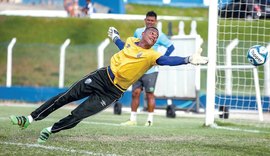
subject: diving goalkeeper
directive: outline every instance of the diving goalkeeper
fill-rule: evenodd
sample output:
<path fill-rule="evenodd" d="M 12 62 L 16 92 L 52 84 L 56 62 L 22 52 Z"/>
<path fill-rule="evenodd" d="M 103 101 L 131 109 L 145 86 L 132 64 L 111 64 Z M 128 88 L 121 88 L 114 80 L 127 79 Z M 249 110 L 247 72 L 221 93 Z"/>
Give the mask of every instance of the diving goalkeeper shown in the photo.
<path fill-rule="evenodd" d="M 70 129 L 74 127 L 83 120 L 83 119 L 98 113 L 116 102 L 126 90 L 126 89 L 139 79 L 148 69 L 155 65 L 168 65 L 173 66 L 182 65 L 190 63 L 196 65 L 209 63 L 206 57 L 201 56 L 201 48 L 191 56 L 187 57 L 179 57 L 175 56 L 171 57 L 167 56 L 160 56 L 162 55 L 151 48 L 157 40 L 159 33 L 156 27 L 148 27 L 142 34 L 142 40 L 132 37 L 127 39 L 122 50 L 112 56 L 110 66 L 101 68 L 87 75 L 75 83 L 65 92 L 53 97 L 47 101 L 28 116 L 16 116 L 14 115 L 10 116 L 11 122 L 15 125 L 17 125 L 22 128 L 26 128 L 34 121 L 42 120 L 59 108 L 71 102 L 85 98 L 87 98 L 73 110 L 72 109 L 71 114 L 63 118 L 49 127 L 45 128 L 41 131 L 38 139 L 38 143 L 44 143 L 51 135 L 66 129 Z M 115 39 L 120 38 L 116 31 L 111 31 L 112 35 Z"/>

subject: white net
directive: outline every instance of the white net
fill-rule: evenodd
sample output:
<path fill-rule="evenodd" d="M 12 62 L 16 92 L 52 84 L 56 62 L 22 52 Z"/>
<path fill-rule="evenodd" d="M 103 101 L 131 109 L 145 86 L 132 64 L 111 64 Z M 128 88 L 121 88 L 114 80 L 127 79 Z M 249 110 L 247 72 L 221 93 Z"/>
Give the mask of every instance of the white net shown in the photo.
<path fill-rule="evenodd" d="M 269 95 L 267 95 L 267 88 L 263 87 L 270 81 L 266 79 L 266 75 L 269 73 L 269 69 L 264 66 L 269 66 L 268 62 L 263 66 L 259 66 L 256 70 L 248 61 L 246 55 L 249 48 L 254 45 L 268 46 L 270 39 L 269 31 L 270 27 L 270 19 L 268 19 L 268 10 L 270 16 L 270 1 L 268 6 L 266 1 L 262 1 L 234 0 L 230 2 L 224 0 L 220 0 L 218 5 L 218 26 L 217 30 L 218 34 L 217 51 L 216 87 L 215 101 L 216 105 L 215 107 L 218 111 L 215 121 L 219 118 L 231 120 L 244 121 L 253 121 L 257 122 L 261 120 L 259 116 L 258 106 L 256 98 L 255 78 L 258 73 L 260 96 L 262 106 L 263 118 L 264 122 L 270 122 L 269 111 L 270 110 L 269 103 Z"/>

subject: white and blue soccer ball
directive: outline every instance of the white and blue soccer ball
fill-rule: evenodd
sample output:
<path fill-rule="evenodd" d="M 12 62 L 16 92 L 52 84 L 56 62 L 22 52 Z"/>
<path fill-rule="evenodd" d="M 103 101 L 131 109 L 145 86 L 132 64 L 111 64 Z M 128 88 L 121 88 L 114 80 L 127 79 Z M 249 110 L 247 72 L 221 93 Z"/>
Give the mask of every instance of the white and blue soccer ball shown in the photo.
<path fill-rule="evenodd" d="M 250 47 L 247 53 L 247 58 L 250 63 L 255 66 L 259 66 L 264 64 L 267 60 L 268 56 L 268 51 L 266 47 L 259 45 L 253 45 L 255 46 Z"/>

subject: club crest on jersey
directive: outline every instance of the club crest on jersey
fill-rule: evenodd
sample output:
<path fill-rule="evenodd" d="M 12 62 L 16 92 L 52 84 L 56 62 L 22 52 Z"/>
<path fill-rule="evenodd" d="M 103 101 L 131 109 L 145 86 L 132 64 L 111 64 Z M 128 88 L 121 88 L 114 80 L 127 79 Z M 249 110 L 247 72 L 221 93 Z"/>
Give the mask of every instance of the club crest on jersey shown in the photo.
<path fill-rule="evenodd" d="M 129 48 L 130 46 L 130 44 L 128 44 L 127 43 L 126 48 Z"/>
<path fill-rule="evenodd" d="M 92 81 L 92 79 L 91 78 L 87 78 L 84 83 L 86 84 L 90 84 Z"/>
<path fill-rule="evenodd" d="M 136 57 L 139 58 L 141 57 L 143 53 L 141 52 L 139 53 L 138 53 Z"/>

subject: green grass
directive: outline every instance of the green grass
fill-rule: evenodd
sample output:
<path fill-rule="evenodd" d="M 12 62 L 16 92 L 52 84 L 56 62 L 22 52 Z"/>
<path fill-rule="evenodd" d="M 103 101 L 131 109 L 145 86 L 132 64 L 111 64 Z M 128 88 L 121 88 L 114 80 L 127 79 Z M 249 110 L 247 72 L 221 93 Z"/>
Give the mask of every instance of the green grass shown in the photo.
<path fill-rule="evenodd" d="M 270 155 L 270 150 L 269 145 L 270 137 L 269 128 L 257 127 L 248 126 L 243 128 L 256 129 L 262 131 L 261 133 L 255 133 L 240 131 L 234 131 L 210 128 L 203 126 L 204 122 L 204 118 L 178 117 L 174 119 L 170 119 L 163 116 L 155 116 L 153 127 L 143 127 L 147 115 L 142 114 L 138 115 L 138 126 L 134 127 L 123 127 L 118 124 L 128 119 L 129 114 L 125 113 L 121 115 L 114 115 L 109 111 L 103 112 L 86 119 L 74 128 L 69 130 L 62 131 L 51 136 L 47 143 L 40 145 L 36 144 L 37 137 L 42 129 L 51 125 L 63 117 L 69 114 L 71 110 L 63 109 L 58 110 L 42 121 L 32 123 L 26 130 L 20 130 L 17 126 L 11 125 L 8 116 L 13 114 L 22 115 L 26 115 L 32 112 L 34 107 L 11 107 L 2 105 L 0 108 L 0 143 L 1 155 L 92 155 L 104 155 L 108 154 L 121 155 L 136 155 L 140 156 L 151 155 L 173 155 L 177 156 L 182 155 L 237 155 L 241 156 L 252 155 Z M 237 126 L 235 124 L 226 126 Z"/>
<path fill-rule="evenodd" d="M 71 38 L 71 44 L 87 44 L 92 43 L 96 44 L 101 42 L 107 37 L 107 33 L 108 27 L 113 26 L 117 28 L 120 31 L 121 37 L 126 38 L 133 35 L 134 31 L 137 27 L 141 27 L 144 26 L 144 21 L 140 20 L 129 20 L 131 21 L 123 20 L 104 20 L 84 18 L 55 18 L 33 17 L 7 16 L 0 16 L 0 36 L 1 34 L 0 42 L 9 42 L 13 37 L 17 37 L 18 42 L 25 43 L 37 43 L 58 44 L 62 44 L 66 38 Z M 130 5 L 126 5 L 126 14 L 134 14 L 145 15 L 147 11 L 153 10 L 157 12 L 158 16 L 164 15 L 175 16 L 184 16 L 193 18 L 199 17 L 207 19 L 208 13 L 208 8 L 196 8 L 195 12 L 193 8 L 189 8 L 167 7 L 129 4 Z M 208 20 L 199 23 L 198 31 L 203 37 L 203 38 L 207 37 L 205 31 L 208 28 L 203 26 Z M 173 21 L 173 33 L 176 34 L 178 33 L 178 25 L 179 21 Z M 163 21 L 163 31 L 167 33 L 167 25 L 169 21 Z M 187 33 L 190 31 L 190 21 L 186 21 L 186 25 L 185 29 Z"/>
<path fill-rule="evenodd" d="M 162 6 L 144 5 L 133 4 L 129 4 L 127 5 L 126 6 L 126 10 L 127 14 L 143 14 L 143 16 L 146 12 L 147 11 L 153 10 L 159 15 L 163 15 L 178 16 L 197 17 L 209 18 L 208 17 L 208 8 L 183 8 L 168 6 Z"/>
<path fill-rule="evenodd" d="M 97 68 L 97 47 L 107 36 L 107 31 L 110 26 L 116 27 L 120 32 L 121 37 L 124 41 L 128 37 L 133 35 L 135 29 L 144 26 L 144 20 L 102 20 L 83 18 L 49 18 L 10 16 L 0 16 L 0 75 L 0 85 L 4 86 L 6 82 L 7 47 L 12 38 L 16 37 L 17 41 L 14 47 L 13 58 L 12 85 L 25 86 L 58 86 L 59 54 L 60 45 L 68 38 L 71 40 L 70 46 L 67 48 L 65 74 L 65 86 L 69 86 L 83 76 Z M 145 15 L 146 11 L 155 10 L 158 15 L 186 16 L 192 18 L 198 17 L 207 18 L 208 8 L 196 8 L 196 12 L 193 8 L 186 8 L 151 6 L 130 4 L 126 6 L 126 14 L 136 14 Z M 197 32 L 203 37 L 205 42 L 203 46 L 205 50 L 207 43 L 207 20 L 198 22 Z M 105 65 L 108 65 L 110 56 L 117 51 L 116 45 L 111 44 L 105 51 Z M 168 22 L 172 22 L 173 28 L 173 34 L 178 34 L 178 21 L 167 21 L 163 20 L 163 31 L 167 33 Z M 185 21 L 185 31 L 188 35 L 190 31 L 190 25 L 191 21 Z"/>

